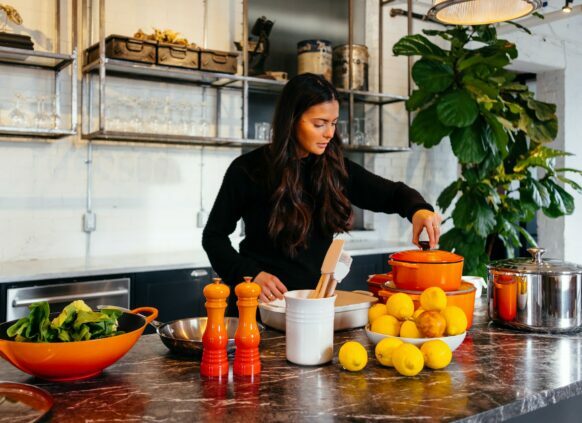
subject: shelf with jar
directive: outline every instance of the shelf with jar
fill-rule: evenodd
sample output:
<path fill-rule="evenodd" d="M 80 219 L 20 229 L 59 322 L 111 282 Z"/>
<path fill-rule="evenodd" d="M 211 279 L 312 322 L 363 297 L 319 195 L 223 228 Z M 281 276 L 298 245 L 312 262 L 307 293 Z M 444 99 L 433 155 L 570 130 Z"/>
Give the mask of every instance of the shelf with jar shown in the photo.
<path fill-rule="evenodd" d="M 249 111 L 249 126 L 252 131 L 253 124 L 270 121 L 276 96 L 285 85 L 286 81 L 275 80 L 264 82 L 260 76 L 274 74 L 299 74 L 308 72 L 322 75 L 337 87 L 340 98 L 340 116 L 337 128 L 347 150 L 365 152 L 389 152 L 406 151 L 411 148 L 406 136 L 391 137 L 392 123 L 400 122 L 407 127 L 407 113 L 403 108 L 408 96 L 383 91 L 382 53 L 383 47 L 382 19 L 384 7 L 389 2 L 369 0 L 365 2 L 350 0 L 340 0 L 334 10 L 329 10 L 324 4 L 314 4 L 308 0 L 299 0 L 295 2 L 256 0 L 249 2 L 251 7 L 246 17 L 255 21 L 251 28 L 247 20 L 245 27 L 249 28 L 251 36 L 246 36 L 249 64 L 248 95 L 245 99 Z M 398 136 L 405 135 L 404 128 L 398 128 Z M 296 26 L 290 26 L 293 21 L 299 22 Z M 277 30 L 276 25 L 282 26 L 282 30 Z M 319 19 L 308 19 L 315 15 Z M 305 19 L 298 20 L 303 15 Z"/>
<path fill-rule="evenodd" d="M 56 0 L 52 2 L 44 2 L 37 12 L 55 15 L 54 35 L 50 37 L 48 29 L 42 26 L 43 20 L 29 9 L 24 9 L 20 12 L 11 6 L 3 5 L 0 9 L 0 81 L 0 136 L 9 137 L 48 138 L 59 138 L 76 133 L 77 119 L 77 79 L 76 20 L 77 0 Z M 61 30 L 62 26 L 67 26 L 71 33 L 69 53 L 61 52 Z M 69 10 L 70 16 L 62 16 L 62 10 Z M 41 84 L 31 84 L 29 80 L 42 81 Z M 32 21 L 32 25 L 24 27 L 24 22 Z"/>
<path fill-rule="evenodd" d="M 112 53 L 111 40 L 122 36 L 106 35 L 105 28 L 106 17 L 104 0 L 88 0 L 89 7 L 83 7 L 84 21 L 89 23 L 87 30 L 90 34 L 95 34 L 91 24 L 98 13 L 98 42 L 93 44 L 88 36 L 89 44 L 84 46 L 86 58 L 82 71 L 83 75 L 83 138 L 93 140 L 148 142 L 236 147 L 265 144 L 268 137 L 249 136 L 250 116 L 252 112 L 249 107 L 249 94 L 262 93 L 279 94 L 287 81 L 248 75 L 249 67 L 246 45 L 242 47 L 242 73 L 213 72 L 201 69 L 202 65 L 188 67 L 160 64 L 159 54 L 135 60 L 124 60 Z M 212 91 L 216 98 L 214 119 L 211 123 L 199 116 L 195 117 L 192 111 L 198 105 L 181 100 L 164 100 L 121 95 L 116 98 L 107 88 L 112 78 L 124 78 L 130 81 L 148 81 L 163 84 L 193 86 Z M 346 140 L 358 140 L 358 131 L 354 131 L 355 118 L 353 114 L 354 104 L 364 104 L 381 107 L 385 105 L 404 102 L 407 97 L 380 92 L 371 92 L 360 89 L 339 89 L 341 99 L 350 111 L 348 133 L 354 132 Z M 220 135 L 220 99 L 223 93 L 238 90 L 242 100 L 240 134 Z M 346 150 L 373 152 L 405 151 L 409 148 L 362 142 L 362 144 L 346 143 Z M 248 0 L 243 0 L 243 39 L 248 39 Z M 127 117 L 120 120 L 120 105 Z M 353 13 L 353 0 L 349 0 L 350 13 Z M 156 120 L 164 121 L 164 125 L 155 125 Z M 194 128 L 206 124 L 206 130 Z M 138 41 L 131 37 L 131 42 L 137 45 Z M 140 116 L 131 109 L 139 109 Z M 350 27 L 354 24 L 350 16 Z"/>

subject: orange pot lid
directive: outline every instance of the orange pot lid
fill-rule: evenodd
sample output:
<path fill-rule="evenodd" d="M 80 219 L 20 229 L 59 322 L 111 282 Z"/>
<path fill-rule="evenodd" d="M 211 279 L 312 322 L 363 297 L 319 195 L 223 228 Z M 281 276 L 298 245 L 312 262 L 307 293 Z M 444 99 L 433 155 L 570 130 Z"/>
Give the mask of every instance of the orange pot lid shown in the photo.
<path fill-rule="evenodd" d="M 412 263 L 429 263 L 438 264 L 462 262 L 465 259 L 461 256 L 447 251 L 439 250 L 422 250 L 411 250 L 394 253 L 389 257 L 393 260 Z"/>

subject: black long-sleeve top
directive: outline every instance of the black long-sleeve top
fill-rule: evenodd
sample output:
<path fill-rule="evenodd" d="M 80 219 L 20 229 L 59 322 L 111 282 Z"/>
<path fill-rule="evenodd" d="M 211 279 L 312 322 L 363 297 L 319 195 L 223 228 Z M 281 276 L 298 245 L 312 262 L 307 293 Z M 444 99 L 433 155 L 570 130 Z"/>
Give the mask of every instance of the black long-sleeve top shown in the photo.
<path fill-rule="evenodd" d="M 320 276 L 321 264 L 332 240 L 332 236 L 326 236 L 315 227 L 310 233 L 307 247 L 292 258 L 286 255 L 269 236 L 267 227 L 271 211 L 270 206 L 271 193 L 268 187 L 265 172 L 267 168 L 267 145 L 236 158 L 229 166 L 203 232 L 202 243 L 213 268 L 226 283 L 235 285 L 242 281 L 244 276 L 256 277 L 263 270 L 278 277 L 289 290 L 300 289 L 310 289 L 315 287 Z M 348 175 L 346 190 L 349 201 L 358 207 L 376 212 L 396 213 L 411 220 L 414 213 L 421 209 L 434 210 L 417 191 L 400 182 L 394 182 L 375 175 L 348 159 L 344 159 Z M 236 228 L 237 223 L 242 216 L 245 227 L 245 237 L 239 247 L 240 252 L 236 251 L 231 244 L 229 236 Z M 313 157 L 309 156 L 302 160 L 302 180 L 308 180 L 313 162 Z"/>

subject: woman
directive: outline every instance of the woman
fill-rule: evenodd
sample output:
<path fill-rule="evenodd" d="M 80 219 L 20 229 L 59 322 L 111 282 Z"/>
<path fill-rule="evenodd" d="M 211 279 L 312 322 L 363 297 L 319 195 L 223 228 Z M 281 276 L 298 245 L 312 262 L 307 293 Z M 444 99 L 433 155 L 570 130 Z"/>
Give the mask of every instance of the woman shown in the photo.
<path fill-rule="evenodd" d="M 272 142 L 234 160 L 227 171 L 203 233 L 203 246 L 215 271 L 229 284 L 234 285 L 242 281 L 244 276 L 250 276 L 263 288 L 259 299 L 267 303 L 276 298 L 282 299 L 288 289 L 314 289 L 320 276 L 320 268 L 326 252 L 335 234 L 349 231 L 352 220 L 352 204 L 376 212 L 397 213 L 410 219 L 413 225 L 413 243 L 418 244 L 418 238 L 423 228 L 428 232 L 431 249 L 437 245 L 440 234 L 440 217 L 419 193 L 400 182 L 393 182 L 375 175 L 344 157 L 341 140 L 335 130 L 339 114 L 338 92 L 325 78 L 311 74 L 303 74 L 295 77 L 287 83 L 279 99 L 274 116 Z M 245 238 L 240 244 L 240 253 L 233 248 L 228 237 L 235 229 L 241 216 L 245 225 Z"/>

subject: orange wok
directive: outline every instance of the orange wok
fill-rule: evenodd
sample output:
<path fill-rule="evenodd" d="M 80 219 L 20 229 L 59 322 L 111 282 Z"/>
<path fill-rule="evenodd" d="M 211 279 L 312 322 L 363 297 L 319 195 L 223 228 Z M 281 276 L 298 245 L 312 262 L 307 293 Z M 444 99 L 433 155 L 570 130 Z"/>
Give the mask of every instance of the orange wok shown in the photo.
<path fill-rule="evenodd" d="M 70 381 L 89 378 L 100 374 L 102 370 L 114 363 L 126 354 L 138 340 L 147 325 L 157 317 L 159 310 L 149 307 L 142 307 L 133 310 L 129 313 L 125 312 L 118 318 L 118 330 L 126 332 L 124 334 L 98 339 L 84 341 L 43 343 L 31 342 L 17 342 L 9 339 L 6 332 L 17 320 L 0 324 L 0 356 L 22 371 L 42 379 L 53 381 Z M 147 317 L 136 314 L 141 312 L 150 313 Z M 51 318 L 55 317 L 60 313 L 52 313 Z"/>

